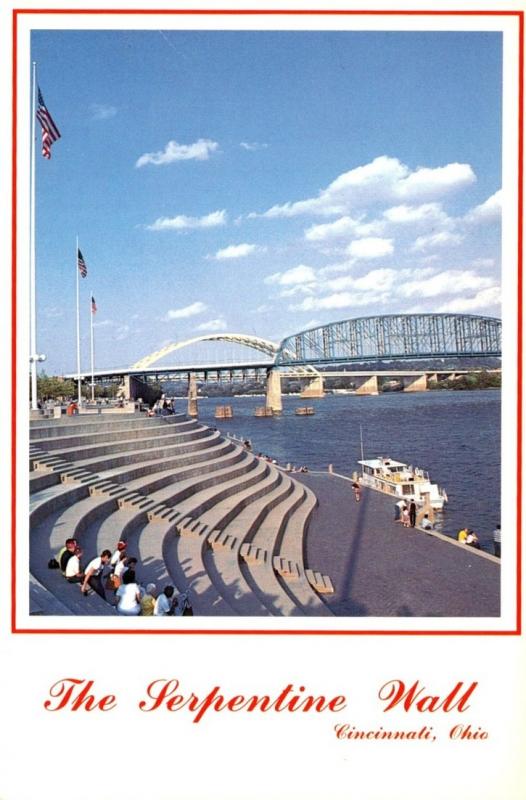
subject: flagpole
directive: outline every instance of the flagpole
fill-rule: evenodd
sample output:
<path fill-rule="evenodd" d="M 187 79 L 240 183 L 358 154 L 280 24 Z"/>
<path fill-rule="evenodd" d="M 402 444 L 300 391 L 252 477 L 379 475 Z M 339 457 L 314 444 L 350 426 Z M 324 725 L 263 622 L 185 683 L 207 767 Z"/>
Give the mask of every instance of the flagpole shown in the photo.
<path fill-rule="evenodd" d="M 76 238 L 76 249 L 75 256 L 76 274 L 77 316 L 77 381 L 78 401 L 79 411 L 82 403 L 81 389 L 80 364 L 80 316 L 79 283 L 79 276 L 78 253 L 79 249 L 78 240 L 78 235 Z"/>
<path fill-rule="evenodd" d="M 36 332 L 36 254 L 35 231 L 35 154 L 36 92 L 36 62 L 32 63 L 31 138 L 31 161 L 30 200 L 30 354 L 31 376 L 31 410 L 38 410 L 37 385 L 37 355 Z"/>
<path fill-rule="evenodd" d="M 94 314 L 93 305 L 93 294 L 91 294 L 90 301 L 90 334 L 91 356 L 91 399 L 93 403 L 95 399 L 95 395 L 94 391 L 95 389 L 94 380 L 94 339 L 93 318 Z"/>

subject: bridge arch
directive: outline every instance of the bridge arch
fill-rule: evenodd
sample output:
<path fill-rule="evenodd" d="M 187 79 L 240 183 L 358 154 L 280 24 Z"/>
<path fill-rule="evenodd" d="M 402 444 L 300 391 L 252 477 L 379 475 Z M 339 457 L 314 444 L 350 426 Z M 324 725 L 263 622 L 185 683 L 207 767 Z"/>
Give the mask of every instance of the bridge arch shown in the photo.
<path fill-rule="evenodd" d="M 259 337 L 242 334 L 226 333 L 211 333 L 178 342 L 171 343 L 157 351 L 141 359 L 130 367 L 130 369 L 146 369 L 159 360 L 170 353 L 175 351 L 203 341 L 224 341 L 249 347 L 268 356 L 273 360 L 278 352 L 279 345 L 268 340 Z"/>
<path fill-rule="evenodd" d="M 311 363 L 360 362 L 385 359 L 406 359 L 456 357 L 501 356 L 501 320 L 496 318 L 466 314 L 437 313 L 433 314 L 396 314 L 348 319 L 305 330 L 283 340 L 276 356 L 276 365 L 283 366 Z"/>

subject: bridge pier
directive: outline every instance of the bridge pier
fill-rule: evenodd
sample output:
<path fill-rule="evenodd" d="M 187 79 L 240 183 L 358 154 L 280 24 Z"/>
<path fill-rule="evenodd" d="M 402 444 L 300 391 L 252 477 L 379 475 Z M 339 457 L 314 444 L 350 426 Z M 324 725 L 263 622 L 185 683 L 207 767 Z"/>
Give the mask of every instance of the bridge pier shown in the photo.
<path fill-rule="evenodd" d="M 193 417 L 198 417 L 198 411 L 197 385 L 195 376 L 192 372 L 189 376 L 188 387 L 188 403 L 187 412 L 188 416 Z"/>
<path fill-rule="evenodd" d="M 425 372 L 421 375 L 415 376 L 403 376 L 402 380 L 403 384 L 403 392 L 413 392 L 428 391 L 427 378 Z"/>
<path fill-rule="evenodd" d="M 355 393 L 359 395 L 379 395 L 378 382 L 377 374 L 372 376 L 356 377 L 352 378 L 357 382 L 356 385 Z"/>
<path fill-rule="evenodd" d="M 273 414 L 281 414 L 283 409 L 282 403 L 281 384 L 281 377 L 279 369 L 270 369 L 267 374 L 266 389 L 266 409 L 272 409 Z"/>
<path fill-rule="evenodd" d="M 321 374 L 308 379 L 302 380 L 302 389 L 300 395 L 303 398 L 323 398 L 325 394 L 324 391 L 324 382 Z"/>

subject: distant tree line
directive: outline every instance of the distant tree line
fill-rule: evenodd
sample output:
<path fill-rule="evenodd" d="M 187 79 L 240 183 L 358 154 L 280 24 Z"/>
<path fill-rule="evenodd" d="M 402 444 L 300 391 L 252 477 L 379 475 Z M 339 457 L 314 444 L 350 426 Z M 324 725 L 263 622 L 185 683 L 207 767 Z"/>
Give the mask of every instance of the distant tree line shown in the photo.
<path fill-rule="evenodd" d="M 37 396 L 42 401 L 50 400 L 62 402 L 68 399 L 77 397 L 77 385 L 75 381 L 70 379 L 66 379 L 60 376 L 48 376 L 44 371 L 37 376 Z M 107 398 L 110 399 L 116 397 L 119 386 L 115 383 L 105 385 L 95 385 L 95 397 L 103 399 Z M 84 384 L 81 389 L 81 392 L 84 397 L 91 397 L 91 387 Z"/>
<path fill-rule="evenodd" d="M 453 379 L 446 379 L 438 381 L 434 381 L 428 380 L 428 390 L 468 390 L 494 388 L 501 388 L 501 373 L 489 372 L 485 370 L 479 373 L 461 375 Z"/>

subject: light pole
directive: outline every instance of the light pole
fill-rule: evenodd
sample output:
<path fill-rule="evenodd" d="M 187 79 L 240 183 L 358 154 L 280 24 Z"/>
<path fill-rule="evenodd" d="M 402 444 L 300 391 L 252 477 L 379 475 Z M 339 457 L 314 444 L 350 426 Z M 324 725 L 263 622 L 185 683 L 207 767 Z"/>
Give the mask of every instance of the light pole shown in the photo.
<path fill-rule="evenodd" d="M 42 362 L 46 360 L 46 354 L 34 354 L 29 357 L 29 361 L 31 366 L 32 383 L 31 390 L 31 406 L 34 411 L 38 408 L 37 386 L 36 377 L 36 367 L 37 363 Z"/>

